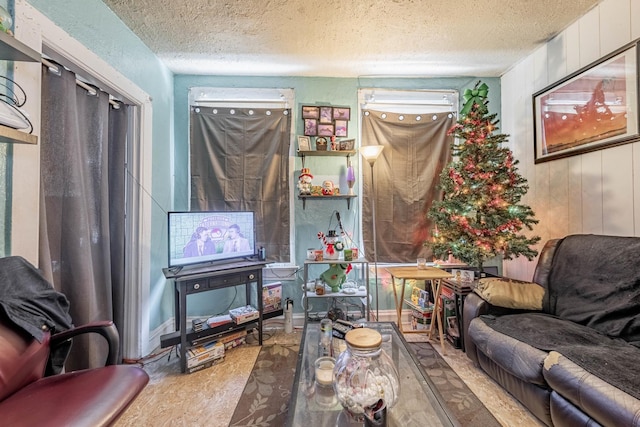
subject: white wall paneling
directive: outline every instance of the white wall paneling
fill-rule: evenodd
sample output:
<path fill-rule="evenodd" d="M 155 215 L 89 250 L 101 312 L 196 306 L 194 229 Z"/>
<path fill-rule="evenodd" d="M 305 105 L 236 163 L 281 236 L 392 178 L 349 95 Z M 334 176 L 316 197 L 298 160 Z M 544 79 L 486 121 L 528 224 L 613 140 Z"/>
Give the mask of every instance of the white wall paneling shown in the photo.
<path fill-rule="evenodd" d="M 580 68 L 581 68 L 595 61 L 602 56 L 600 53 L 600 40 L 599 33 L 600 29 L 599 20 L 599 14 L 600 6 L 597 6 L 579 20 L 580 36 L 580 44 L 579 48 L 580 58 Z"/>
<path fill-rule="evenodd" d="M 554 82 L 559 80 L 567 74 L 566 41 L 567 37 L 566 33 L 561 33 L 548 42 L 547 47 L 547 54 L 548 62 L 547 66 L 548 82 Z"/>
<path fill-rule="evenodd" d="M 534 164 L 533 147 L 533 117 L 531 103 L 531 95 L 611 52 L 640 37 L 640 0 L 605 0 L 546 44 L 538 49 L 502 76 L 503 94 L 502 131 L 510 135 L 510 146 L 519 162 L 519 171 L 528 181 L 530 189 L 522 202 L 531 206 L 540 222 L 533 230 L 542 240 L 536 249 L 540 249 L 547 240 L 577 233 L 586 233 L 640 236 L 640 142 L 628 144 L 538 164 Z M 504 275 L 529 281 L 532 277 L 536 263 L 522 258 L 504 262 Z"/>
<path fill-rule="evenodd" d="M 632 144 L 633 152 L 632 160 L 633 159 L 632 167 L 634 171 L 631 182 L 632 187 L 633 203 L 629 205 L 633 209 L 634 221 L 634 235 L 640 234 L 640 196 L 637 195 L 640 193 L 640 172 L 640 143 L 636 143 Z"/>
<path fill-rule="evenodd" d="M 571 74 L 581 68 L 580 63 L 580 56 L 579 52 L 580 40 L 580 27 L 579 22 L 574 22 L 564 33 L 565 37 L 566 61 L 566 70 L 567 74 Z"/>
<path fill-rule="evenodd" d="M 578 234 L 582 233 L 583 214 L 582 205 L 582 161 L 580 156 L 569 157 L 567 161 L 568 167 L 568 182 L 569 188 L 567 204 L 568 202 L 568 215 L 567 234 Z"/>
<path fill-rule="evenodd" d="M 601 56 L 613 51 L 630 41 L 631 33 L 630 10 L 630 0 L 609 0 L 602 3 L 600 7 L 600 34 Z M 620 15 L 619 11 L 626 11 L 628 12 Z M 637 0 L 632 1 L 637 2 Z"/>
<path fill-rule="evenodd" d="M 633 144 L 627 144 L 602 151 L 602 171 L 603 233 L 609 235 L 634 235 L 633 210 L 629 202 L 633 200 L 633 189 L 631 177 L 633 177 Z"/>
<path fill-rule="evenodd" d="M 633 0 L 635 1 L 631 1 L 630 8 L 630 20 L 631 38 L 632 40 L 640 38 L 640 2 Z"/>

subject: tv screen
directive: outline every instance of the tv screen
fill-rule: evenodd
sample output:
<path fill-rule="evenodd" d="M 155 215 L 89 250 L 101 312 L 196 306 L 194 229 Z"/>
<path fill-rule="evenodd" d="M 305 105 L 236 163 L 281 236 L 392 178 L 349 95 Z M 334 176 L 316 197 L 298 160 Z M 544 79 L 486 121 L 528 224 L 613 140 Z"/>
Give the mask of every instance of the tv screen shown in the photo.
<path fill-rule="evenodd" d="M 168 212 L 168 219 L 169 267 L 181 266 L 237 258 L 242 258 L 255 255 L 255 218 L 253 212 L 197 211 L 189 211 L 187 212 Z"/>

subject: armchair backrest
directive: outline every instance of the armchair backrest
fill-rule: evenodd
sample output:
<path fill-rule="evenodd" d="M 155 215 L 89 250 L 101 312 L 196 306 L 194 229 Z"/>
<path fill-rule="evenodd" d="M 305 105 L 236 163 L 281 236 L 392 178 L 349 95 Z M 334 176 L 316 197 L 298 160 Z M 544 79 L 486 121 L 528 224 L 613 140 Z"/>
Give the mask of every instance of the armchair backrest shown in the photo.
<path fill-rule="evenodd" d="M 29 384 L 43 377 L 49 354 L 49 333 L 46 333 L 42 343 L 22 332 L 17 328 L 4 320 L 0 318 L 0 401 Z"/>

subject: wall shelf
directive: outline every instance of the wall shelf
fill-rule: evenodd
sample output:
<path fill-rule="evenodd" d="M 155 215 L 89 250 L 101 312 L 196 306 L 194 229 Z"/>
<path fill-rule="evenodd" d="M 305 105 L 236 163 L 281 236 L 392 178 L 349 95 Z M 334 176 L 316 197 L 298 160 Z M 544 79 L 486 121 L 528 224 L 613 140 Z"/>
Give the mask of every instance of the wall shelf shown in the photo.
<path fill-rule="evenodd" d="M 36 51 L 26 45 L 8 34 L 4 32 L 0 31 L 0 59 L 5 60 L 29 62 L 41 62 L 41 55 Z"/>
<path fill-rule="evenodd" d="M 41 62 L 41 55 L 37 52 L 7 33 L 0 31 L 0 60 L 30 62 Z M 14 143 L 37 144 L 38 140 L 37 136 L 11 128 L 6 126 L 0 125 L 0 143 Z"/>
<path fill-rule="evenodd" d="M 37 144 L 38 140 L 37 136 L 20 131 L 6 126 L 0 125 L 0 143 L 12 143 Z"/>
<path fill-rule="evenodd" d="M 357 197 L 357 195 L 337 195 L 327 196 L 323 195 L 319 196 L 313 195 L 298 195 L 298 199 L 303 201 L 303 211 L 306 207 L 306 199 L 314 200 L 335 199 L 345 199 L 347 202 L 347 206 L 350 210 L 350 205 L 351 199 Z"/>
<path fill-rule="evenodd" d="M 311 150 L 298 150 L 297 152 L 299 157 L 312 156 L 329 156 L 344 157 L 348 157 L 355 154 L 355 150 L 329 150 L 325 151 Z"/>

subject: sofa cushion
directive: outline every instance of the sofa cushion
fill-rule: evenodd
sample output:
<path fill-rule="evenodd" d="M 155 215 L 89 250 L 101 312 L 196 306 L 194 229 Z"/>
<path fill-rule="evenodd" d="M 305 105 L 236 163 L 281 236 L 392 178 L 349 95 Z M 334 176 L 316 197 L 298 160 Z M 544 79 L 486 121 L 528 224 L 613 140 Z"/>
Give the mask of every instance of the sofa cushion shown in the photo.
<path fill-rule="evenodd" d="M 560 395 L 594 419 L 603 425 L 640 426 L 640 401 L 627 393 L 592 374 L 557 352 L 551 351 L 545 361 L 543 373 L 548 384 Z M 626 372 L 625 375 L 633 375 L 633 372 Z M 615 371 L 615 365 L 609 368 Z"/>
<path fill-rule="evenodd" d="M 485 316 L 481 316 L 472 320 L 469 326 L 469 331 L 468 335 L 472 339 L 478 350 L 486 355 L 504 370 L 508 372 L 524 382 L 547 386 L 542 373 L 542 367 L 545 359 L 548 353 L 511 337 L 496 331 L 487 325 L 484 320 Z"/>
<path fill-rule="evenodd" d="M 501 307 L 528 310 L 541 310 L 545 291 L 543 287 L 534 283 L 505 278 L 484 278 L 480 279 L 477 286 L 474 291 L 485 300 L 491 304 Z"/>
<path fill-rule="evenodd" d="M 556 249 L 548 279 L 549 313 L 573 322 L 590 327 L 608 336 L 621 338 L 640 348 L 640 264 L 637 259 L 640 252 L 640 238 L 593 235 L 572 235 L 564 238 Z"/>

